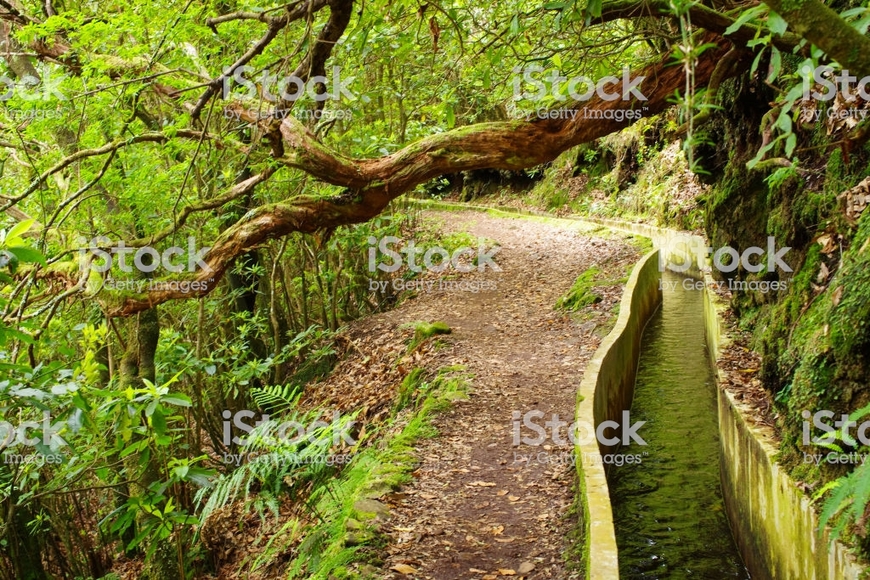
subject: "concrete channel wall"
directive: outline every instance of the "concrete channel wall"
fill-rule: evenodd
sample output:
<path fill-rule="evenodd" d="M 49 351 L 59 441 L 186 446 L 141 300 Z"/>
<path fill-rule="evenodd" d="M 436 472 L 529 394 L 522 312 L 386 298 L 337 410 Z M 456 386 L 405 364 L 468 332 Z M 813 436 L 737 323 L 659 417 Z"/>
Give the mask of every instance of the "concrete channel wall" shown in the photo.
<path fill-rule="evenodd" d="M 718 413 L 720 437 L 720 477 L 727 514 L 739 549 L 754 580 L 856 580 L 870 577 L 868 569 L 858 563 L 841 542 L 830 543 L 827 529 L 821 536 L 817 533 L 818 517 L 809 500 L 787 473 L 775 460 L 777 445 L 770 430 L 756 425 L 749 419 L 751 413 L 728 392 L 718 389 Z M 657 250 L 646 256 L 635 268 L 625 289 L 616 326 L 602 343 L 585 371 L 578 395 L 577 420 L 598 424 L 604 420 L 619 420 L 621 409 L 630 409 L 643 327 L 661 300 L 658 282 L 663 267 L 705 282 L 705 329 L 712 365 L 719 358 L 727 340 L 721 324 L 720 310 L 724 308 L 715 293 L 706 289 L 712 285 L 706 240 L 701 236 L 617 220 L 575 217 L 574 221 L 598 224 L 614 230 L 650 238 Z M 602 460 L 607 451 L 594 442 L 575 448 L 586 516 L 586 577 L 591 580 L 615 580 L 619 578 L 618 559 L 608 487 Z M 490 209 L 457 204 L 442 204 L 452 209 Z M 521 214 L 542 215 L 531 212 L 515 212 Z"/>
<path fill-rule="evenodd" d="M 718 389 L 718 417 L 720 440 L 720 477 L 727 514 L 737 545 L 753 580 L 855 580 L 869 576 L 867 570 L 858 564 L 841 542 L 830 543 L 827 529 L 821 536 L 816 532 L 819 518 L 809 500 L 787 473 L 774 459 L 778 450 L 772 432 L 751 422 L 751 413 L 726 390 Z M 727 340 L 721 324 L 720 310 L 724 308 L 715 292 L 708 290 L 715 284 L 710 272 L 706 240 L 702 237 L 633 223 L 596 219 L 595 222 L 616 230 L 649 237 L 661 252 L 663 265 L 704 281 L 705 307 L 705 329 L 711 364 L 715 365 Z"/>
<path fill-rule="evenodd" d="M 867 572 L 841 542 L 830 542 L 829 531 L 818 534 L 818 516 L 809 499 L 774 458 L 778 448 L 770 428 L 757 425 L 750 420 L 751 412 L 728 391 L 718 389 L 718 408 L 721 451 L 720 456 L 720 475 L 726 508 L 738 548 L 754 580 L 855 580 L 866 577 Z M 722 308 L 715 293 L 706 291 L 705 317 L 708 321 L 708 340 L 712 351 L 719 353 L 722 339 L 717 311 Z"/>
<path fill-rule="evenodd" d="M 597 425 L 606 420 L 622 422 L 622 411 L 631 408 L 642 336 L 644 327 L 661 302 L 662 294 L 659 286 L 658 251 L 654 250 L 635 265 L 624 291 L 616 324 L 613 329 L 602 342 L 586 368 L 578 393 L 576 420 L 579 425 Z M 614 580 L 619 578 L 617 549 L 610 498 L 606 477 L 604 457 L 615 450 L 598 444 L 592 436 L 580 440 L 575 447 L 576 466 L 582 486 L 586 528 L 586 577 L 591 580 Z"/>

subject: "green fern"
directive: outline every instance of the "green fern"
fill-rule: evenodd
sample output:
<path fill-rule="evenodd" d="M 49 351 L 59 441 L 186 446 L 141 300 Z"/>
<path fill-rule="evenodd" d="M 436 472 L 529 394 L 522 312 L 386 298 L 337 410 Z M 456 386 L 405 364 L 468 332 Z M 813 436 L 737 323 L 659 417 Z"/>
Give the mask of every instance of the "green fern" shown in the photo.
<path fill-rule="evenodd" d="M 833 489 L 833 493 L 825 502 L 820 518 L 820 530 L 830 523 L 832 531 L 831 536 L 831 541 L 835 540 L 852 525 L 863 519 L 870 496 L 870 467 L 866 464 L 862 464 L 851 473 L 829 484 L 824 490 Z"/>
<path fill-rule="evenodd" d="M 824 530 L 827 525 L 832 525 L 831 541 L 835 540 L 850 527 L 863 519 L 870 499 L 870 464 L 862 463 L 849 474 L 828 483 L 813 495 L 813 502 L 817 501 L 829 492 L 833 492 L 824 503 L 820 517 L 819 531 Z M 851 437 L 842 431 L 836 434 L 836 438 L 842 445 L 834 443 L 822 443 L 816 445 L 842 453 L 845 446 L 855 447 L 858 443 Z M 852 412 L 849 417 L 850 421 L 856 422 L 870 414 L 870 404 Z"/>
<path fill-rule="evenodd" d="M 251 396 L 260 409 L 271 414 L 284 413 L 288 412 L 294 408 L 303 391 L 303 385 L 285 384 L 287 385 L 272 385 L 251 389 Z"/>
<path fill-rule="evenodd" d="M 336 423 L 326 423 L 309 431 L 306 437 L 280 437 L 281 425 L 287 421 L 292 421 L 302 425 L 311 425 L 322 416 L 319 410 L 302 415 L 295 414 L 278 420 L 271 420 L 260 424 L 252 430 L 242 451 L 249 460 L 230 473 L 219 476 L 210 487 L 201 488 L 196 497 L 197 504 L 208 497 L 200 516 L 201 521 L 205 521 L 212 513 L 242 497 L 248 501 L 256 491 L 260 497 L 248 502 L 246 508 L 254 507 L 262 518 L 266 508 L 277 514 L 277 504 L 274 500 L 284 491 L 293 495 L 307 483 L 313 482 L 317 484 L 331 477 L 338 468 L 323 460 L 330 452 L 339 433 L 355 420 L 356 414 L 343 416 Z"/>

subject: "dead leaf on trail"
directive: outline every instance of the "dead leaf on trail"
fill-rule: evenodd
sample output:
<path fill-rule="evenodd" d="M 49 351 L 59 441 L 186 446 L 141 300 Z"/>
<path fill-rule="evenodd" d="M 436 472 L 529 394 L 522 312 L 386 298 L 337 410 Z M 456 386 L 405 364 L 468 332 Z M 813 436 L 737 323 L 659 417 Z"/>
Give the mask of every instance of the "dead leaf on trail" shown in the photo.
<path fill-rule="evenodd" d="M 496 485 L 494 482 L 474 481 L 466 485 L 469 487 L 493 487 Z"/>
<path fill-rule="evenodd" d="M 402 573 L 403 575 L 407 575 L 417 573 L 416 569 L 408 565 L 404 564 L 398 564 L 391 567 L 391 571 L 392 570 Z"/>
<path fill-rule="evenodd" d="M 535 564 L 531 562 L 524 562 L 520 564 L 517 570 L 519 574 L 527 574 L 535 569 Z"/>
<path fill-rule="evenodd" d="M 515 502 L 521 499 L 520 498 L 519 496 L 508 496 L 509 501 L 514 502 Z"/>
<path fill-rule="evenodd" d="M 508 490 L 499 490 L 497 493 L 498 496 L 503 496 L 507 494 L 508 492 Z"/>
<path fill-rule="evenodd" d="M 489 571 L 475 568 L 469 568 L 469 572 L 476 573 L 485 574 Z"/>
<path fill-rule="evenodd" d="M 506 576 L 511 576 L 516 574 L 515 570 L 511 569 L 499 569 L 498 571 L 501 575 Z"/>
<path fill-rule="evenodd" d="M 833 306 L 837 306 L 839 303 L 842 297 L 843 291 L 844 286 L 839 286 L 834 292 L 832 296 L 832 302 Z"/>

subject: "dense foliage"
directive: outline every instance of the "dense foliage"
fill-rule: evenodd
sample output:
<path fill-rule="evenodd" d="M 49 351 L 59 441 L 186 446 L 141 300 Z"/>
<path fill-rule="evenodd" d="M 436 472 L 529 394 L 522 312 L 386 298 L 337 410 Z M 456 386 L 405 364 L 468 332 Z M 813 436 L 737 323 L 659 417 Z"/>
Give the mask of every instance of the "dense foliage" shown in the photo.
<path fill-rule="evenodd" d="M 473 185 L 476 170 L 500 170 L 489 177 L 538 181 L 559 154 L 571 150 L 571 171 L 591 175 L 608 200 L 572 199 L 580 212 L 643 215 L 691 229 L 705 223 L 715 242 L 780 234 L 818 268 L 818 250 L 809 249 L 839 211 L 830 199 L 868 173 L 862 167 L 831 171 L 838 192 L 795 187 L 806 219 L 775 213 L 790 205 L 789 185 L 809 174 L 834 138 L 800 126 L 801 114 L 825 103 L 801 100 L 809 69 L 828 63 L 866 76 L 868 9 L 840 6 L 840 17 L 814 0 L 789 5 L 734 3 L 509 0 L 500 3 L 310 0 L 263 6 L 248 2 L 0 1 L 0 127 L 0 394 L 4 459 L 0 466 L 0 575 L 11 578 L 99 578 L 123 560 L 144 562 L 143 578 L 182 578 L 214 571 L 205 520 L 237 501 L 263 518 L 279 513 L 285 497 L 305 507 L 251 566 L 289 557 L 288 574 L 323 577 L 360 554 L 338 546 L 337 513 L 349 518 L 354 494 L 378 478 L 396 484 L 406 473 L 381 473 L 390 460 L 401 464 L 413 439 L 426 433 L 426 416 L 462 391 L 463 379 L 446 371 L 429 381 L 412 372 L 393 413 L 411 407 L 406 427 L 366 431 L 349 466 L 308 463 L 304 458 L 347 448 L 342 422 L 326 424 L 301 443 L 273 436 L 283 420 L 312 425 L 319 411 L 297 408 L 306 384 L 327 375 L 344 351 L 337 333 L 346 322 L 391 306 L 396 294 L 371 292 L 371 281 L 392 279 L 370 264 L 371 239 L 414 234 L 420 243 L 455 249 L 468 241 L 420 230 L 415 210 L 395 200 L 406 192 L 444 194 Z M 762 296 L 736 307 L 776 329 L 774 336 L 759 329 L 759 347 L 768 355 L 767 384 L 779 397 L 791 441 L 816 372 L 831 390 L 854 388 L 854 396 L 813 398 L 853 411 L 866 403 L 866 327 L 819 335 L 820 319 L 867 320 L 867 291 L 836 298 L 833 261 L 828 258 L 820 301 L 808 278 L 776 306 Z M 863 468 L 842 483 L 825 515 L 861 536 L 868 496 Z M 297 456 L 297 462 L 219 461 L 239 453 L 240 443 L 226 436 L 228 419 L 242 409 L 272 414 L 253 431 L 246 452 Z M 845 234 L 846 286 L 864 283 L 867 216 L 858 225 L 842 220 L 830 234 Z M 612 85 L 638 75 L 657 79 L 622 106 L 575 78 L 601 79 L 613 75 Z M 757 183 L 771 220 L 741 229 L 737 189 Z M 649 168 L 628 203 L 620 200 L 627 179 L 609 170 L 627 157 L 638 169 L 668 150 L 665 173 Z M 839 154 L 866 164 L 867 123 L 838 128 Z M 676 167 L 715 184 L 669 206 L 681 182 L 664 184 Z M 724 103 L 763 91 L 751 110 L 722 112 Z M 596 300 L 579 279 L 569 309 Z M 564 190 L 543 194 L 547 210 L 567 205 Z M 422 327 L 412 346 L 450 329 Z M 829 377 L 832 363 L 842 364 L 847 376 Z M 816 344 L 825 362 L 806 363 Z M 726 122 L 729 144 L 715 138 Z"/>

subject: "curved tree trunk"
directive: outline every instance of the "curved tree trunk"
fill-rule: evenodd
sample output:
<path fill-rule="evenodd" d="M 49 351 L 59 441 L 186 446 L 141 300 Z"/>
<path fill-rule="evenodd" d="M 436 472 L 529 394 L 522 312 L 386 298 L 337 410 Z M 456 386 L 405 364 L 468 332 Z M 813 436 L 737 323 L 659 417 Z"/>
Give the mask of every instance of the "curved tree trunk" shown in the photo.
<path fill-rule="evenodd" d="M 105 305 L 112 316 L 127 316 L 170 300 L 203 296 L 212 290 L 233 261 L 260 243 L 295 232 L 308 233 L 366 221 L 376 216 L 394 199 L 434 177 L 466 170 L 486 168 L 516 170 L 532 167 L 552 160 L 565 150 L 625 128 L 630 124 L 618 111 L 637 110 L 644 116 L 656 114 L 672 106 L 671 95 L 685 85 L 684 71 L 668 57 L 632 75 L 646 78 L 642 89 L 649 100 L 604 100 L 597 96 L 586 102 L 576 102 L 562 108 L 559 118 L 537 119 L 475 124 L 425 138 L 390 155 L 374 159 L 352 159 L 330 150 L 292 116 L 279 120 L 258 121 L 256 113 L 234 108 L 233 113 L 243 120 L 258 124 L 272 144 L 275 158 L 287 167 L 300 169 L 322 181 L 347 188 L 341 195 L 327 200 L 302 196 L 253 209 L 219 237 L 203 260 L 208 265 L 194 276 L 176 281 L 187 281 L 188 287 L 170 286 L 139 294 L 112 292 Z M 718 62 L 730 48 L 730 43 L 720 38 L 717 48 L 706 51 L 699 58 L 695 72 L 696 83 L 701 86 L 708 82 Z"/>

